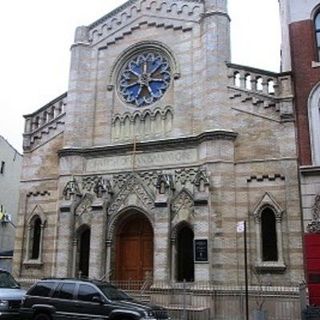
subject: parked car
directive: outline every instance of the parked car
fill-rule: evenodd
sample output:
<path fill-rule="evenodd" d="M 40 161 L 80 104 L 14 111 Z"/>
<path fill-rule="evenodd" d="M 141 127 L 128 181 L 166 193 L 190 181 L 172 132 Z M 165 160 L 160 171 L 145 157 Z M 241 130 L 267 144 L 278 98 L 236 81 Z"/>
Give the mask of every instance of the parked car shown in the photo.
<path fill-rule="evenodd" d="M 118 289 L 114 286 L 108 283 L 96 280 L 68 279 L 47 278 L 39 281 L 30 288 L 24 298 L 21 309 L 21 313 L 24 319 L 40 320 L 73 319 L 98 319 L 121 320 L 165 320 L 169 319 L 167 311 L 161 307 L 140 302 L 135 300 L 124 292 Z"/>
<path fill-rule="evenodd" d="M 16 319 L 14 320 L 20 319 L 19 310 L 21 303 L 22 298 L 26 292 L 26 291 L 21 288 L 18 282 L 16 282 L 12 275 L 8 272 L 0 269 L 0 319 L 6 319 L 4 320 L 12 319 Z"/>

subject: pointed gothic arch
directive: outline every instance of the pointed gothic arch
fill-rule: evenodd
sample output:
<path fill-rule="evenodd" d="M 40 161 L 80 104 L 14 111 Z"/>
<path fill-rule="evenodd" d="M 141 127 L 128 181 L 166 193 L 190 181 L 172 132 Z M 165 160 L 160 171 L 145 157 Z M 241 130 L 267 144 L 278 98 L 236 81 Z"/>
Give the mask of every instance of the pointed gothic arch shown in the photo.
<path fill-rule="evenodd" d="M 255 223 L 256 233 L 256 269 L 261 271 L 274 272 L 284 271 L 286 268 L 283 255 L 283 244 L 282 227 L 283 213 L 284 211 L 275 199 L 270 193 L 266 192 L 262 197 L 253 210 L 253 215 Z"/>
<path fill-rule="evenodd" d="M 85 277 L 89 277 L 89 271 L 90 251 L 91 233 L 91 229 L 89 225 L 85 224 L 83 224 L 78 228 L 76 232 L 77 244 L 76 267 L 76 275 L 74 276 Z"/>
<path fill-rule="evenodd" d="M 171 241 L 173 245 L 172 250 L 172 268 L 173 278 L 178 282 L 182 282 L 184 281 L 189 282 L 193 282 L 195 278 L 194 255 L 194 233 L 193 228 L 191 224 L 185 221 L 181 221 L 174 227 L 171 233 Z"/>
<path fill-rule="evenodd" d="M 114 260 L 112 264 L 115 268 L 113 273 L 117 281 L 142 281 L 151 277 L 153 273 L 154 247 L 153 241 L 154 237 L 153 225 L 147 214 L 135 207 L 128 207 L 120 213 L 115 221 L 114 220 L 112 233 L 113 239 L 113 254 Z"/>
<path fill-rule="evenodd" d="M 40 205 L 36 205 L 31 212 L 27 221 L 27 232 L 26 251 L 25 264 L 42 264 L 43 239 L 44 229 L 46 225 L 46 221 L 44 211 Z"/>

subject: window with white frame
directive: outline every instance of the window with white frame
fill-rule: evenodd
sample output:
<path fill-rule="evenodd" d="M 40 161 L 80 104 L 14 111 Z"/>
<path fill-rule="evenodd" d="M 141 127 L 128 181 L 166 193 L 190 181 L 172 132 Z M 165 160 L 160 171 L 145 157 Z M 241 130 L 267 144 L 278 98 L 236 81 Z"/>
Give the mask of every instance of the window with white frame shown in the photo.
<path fill-rule="evenodd" d="M 320 59 L 320 11 L 318 11 L 315 16 L 314 21 L 315 39 L 316 40 L 317 54 L 318 62 Z"/>
<path fill-rule="evenodd" d="M 312 164 L 318 166 L 320 165 L 320 82 L 312 91 L 310 95 L 308 103 L 309 107 L 308 110 L 309 122 L 310 140 L 312 159 Z"/>

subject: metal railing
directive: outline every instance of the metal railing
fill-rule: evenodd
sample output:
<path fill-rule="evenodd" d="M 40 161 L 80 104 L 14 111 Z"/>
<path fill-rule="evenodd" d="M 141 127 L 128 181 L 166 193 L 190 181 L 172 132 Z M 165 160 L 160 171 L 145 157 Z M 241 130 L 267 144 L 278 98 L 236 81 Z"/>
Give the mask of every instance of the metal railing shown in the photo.
<path fill-rule="evenodd" d="M 139 300 L 156 304 L 165 307 L 168 311 L 172 320 L 243 320 L 245 315 L 244 309 L 245 291 L 243 286 L 218 286 L 207 283 L 176 283 L 172 284 L 164 283 L 154 283 L 144 287 L 145 281 L 117 281 L 112 283 Z M 249 289 L 249 306 L 250 320 L 260 319 L 275 320 L 301 320 L 300 294 L 299 285 L 293 284 L 293 285 L 284 287 L 262 286 L 251 286 Z"/>

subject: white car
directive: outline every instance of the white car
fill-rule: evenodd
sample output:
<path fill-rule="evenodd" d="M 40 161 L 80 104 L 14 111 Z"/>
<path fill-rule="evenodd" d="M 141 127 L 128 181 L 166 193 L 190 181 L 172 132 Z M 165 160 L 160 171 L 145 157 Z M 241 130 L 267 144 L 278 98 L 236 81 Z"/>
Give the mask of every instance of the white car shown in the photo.
<path fill-rule="evenodd" d="M 21 303 L 21 301 L 26 292 L 26 291 L 21 288 L 19 284 L 12 276 L 9 272 L 0 269 L 0 319 L 6 319 L 4 320 L 13 319 L 20 319 L 19 310 Z"/>

